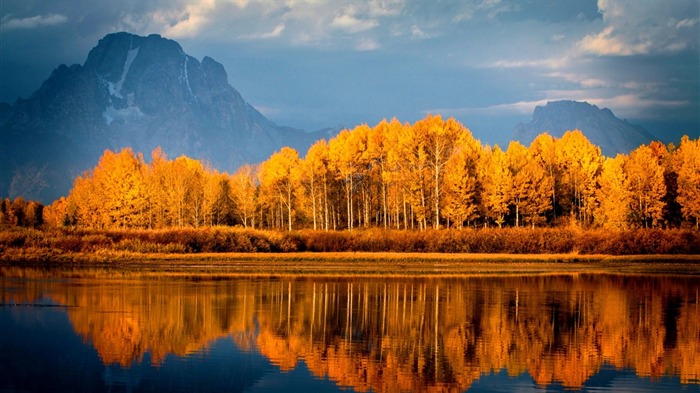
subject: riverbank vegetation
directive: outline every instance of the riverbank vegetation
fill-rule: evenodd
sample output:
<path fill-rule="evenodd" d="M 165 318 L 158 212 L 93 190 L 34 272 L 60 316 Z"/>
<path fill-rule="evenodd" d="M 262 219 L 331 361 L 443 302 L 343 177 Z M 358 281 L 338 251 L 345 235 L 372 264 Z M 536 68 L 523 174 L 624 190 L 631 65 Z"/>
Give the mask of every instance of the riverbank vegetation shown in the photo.
<path fill-rule="evenodd" d="M 628 155 L 607 158 L 576 129 L 558 139 L 543 133 L 528 147 L 514 141 L 505 149 L 480 144 L 465 127 L 453 119 L 444 120 L 439 116 L 428 116 L 412 125 L 394 120 L 381 122 L 373 127 L 363 125 L 342 132 L 328 141 L 322 140 L 310 147 L 303 158 L 293 149 L 285 147 L 257 167 L 243 166 L 233 176 L 209 168 L 201 162 L 184 156 L 171 160 L 158 148 L 148 164 L 141 154 L 126 148 L 118 153 L 106 151 L 96 167 L 77 178 L 69 195 L 46 207 L 43 218 L 49 225 L 98 229 L 150 229 L 237 225 L 247 228 L 285 230 L 303 229 L 348 230 L 373 228 L 411 230 L 477 227 L 576 227 L 613 229 L 697 227 L 700 214 L 700 141 L 684 137 L 677 147 L 656 142 L 638 147 Z"/>
<path fill-rule="evenodd" d="M 700 235 L 697 231 L 676 229 L 584 230 L 573 228 L 464 228 L 460 230 L 436 230 L 416 231 L 373 229 L 351 231 L 273 231 L 225 227 L 206 227 L 202 228 L 177 228 L 154 230 L 106 230 L 59 228 L 39 230 L 28 228 L 7 228 L 0 232 L 0 259 L 12 258 L 17 259 L 22 255 L 55 255 L 77 253 L 93 253 L 189 254 L 218 253 L 367 252 L 424 253 L 527 254 L 621 255 L 658 254 L 700 254 Z"/>

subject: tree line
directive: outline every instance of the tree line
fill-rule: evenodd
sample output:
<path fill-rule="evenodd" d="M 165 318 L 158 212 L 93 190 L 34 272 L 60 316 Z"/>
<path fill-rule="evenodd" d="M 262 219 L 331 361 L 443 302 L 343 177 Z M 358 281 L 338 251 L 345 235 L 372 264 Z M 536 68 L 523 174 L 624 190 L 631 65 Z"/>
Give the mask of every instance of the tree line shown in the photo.
<path fill-rule="evenodd" d="M 37 227 L 43 225 L 43 212 L 44 206 L 40 203 L 36 201 L 27 201 L 21 197 L 17 197 L 12 201 L 8 198 L 6 198 L 0 202 L 0 226 L 33 227 Z"/>
<path fill-rule="evenodd" d="M 106 151 L 95 168 L 78 177 L 70 193 L 44 209 L 44 220 L 53 225 L 102 229 L 186 227 L 233 225 L 263 229 L 291 230 L 296 229 L 336 230 L 374 227 L 400 229 L 455 228 L 493 226 L 548 226 L 571 225 L 612 228 L 697 226 L 700 218 L 700 140 L 683 137 L 678 146 L 656 142 L 640 146 L 629 154 L 607 157 L 578 130 L 568 131 L 560 139 L 543 132 L 527 147 L 514 140 L 505 150 L 482 144 L 456 119 L 430 115 L 412 124 L 383 120 L 373 127 L 365 124 L 341 131 L 335 138 L 315 142 L 302 158 L 296 150 L 286 146 L 258 166 L 245 165 L 231 175 L 208 167 L 198 160 L 183 156 L 169 160 L 160 148 L 153 151 L 150 162 L 127 147 L 119 152 Z"/>

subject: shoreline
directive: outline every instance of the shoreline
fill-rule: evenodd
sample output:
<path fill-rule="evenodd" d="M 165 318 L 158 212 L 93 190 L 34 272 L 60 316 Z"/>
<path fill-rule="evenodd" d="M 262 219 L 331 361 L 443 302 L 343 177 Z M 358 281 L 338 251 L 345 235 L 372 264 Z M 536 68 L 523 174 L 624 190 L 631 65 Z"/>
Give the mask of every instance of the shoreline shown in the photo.
<path fill-rule="evenodd" d="M 11 269 L 40 269 L 59 276 L 72 271 L 78 275 L 90 275 L 89 271 L 103 271 L 115 275 L 170 276 L 222 278 L 229 277 L 279 277 L 284 276 L 305 277 L 310 276 L 343 277 L 460 277 L 491 275 L 523 275 L 601 273 L 616 274 L 651 274 L 700 276 L 700 255 L 626 255 L 622 256 L 573 254 L 464 254 L 424 253 L 368 252 L 228 253 L 172 254 L 120 252 L 79 253 L 35 253 L 27 252 L 0 256 L 0 267 Z"/>

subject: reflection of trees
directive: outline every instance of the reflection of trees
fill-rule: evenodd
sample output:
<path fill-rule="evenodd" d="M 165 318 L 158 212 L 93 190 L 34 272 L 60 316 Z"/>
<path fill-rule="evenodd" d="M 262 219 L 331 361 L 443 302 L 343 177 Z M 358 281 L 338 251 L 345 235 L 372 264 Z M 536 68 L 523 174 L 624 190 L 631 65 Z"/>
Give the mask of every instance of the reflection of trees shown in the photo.
<path fill-rule="evenodd" d="M 512 376 L 526 371 L 540 384 L 560 383 L 569 387 L 579 387 L 606 362 L 620 368 L 633 368 L 641 376 L 679 375 L 683 383 L 697 381 L 700 370 L 698 340 L 700 336 L 700 313 L 697 308 L 696 284 L 692 280 L 638 279 L 620 277 L 582 276 L 562 277 L 503 278 L 419 282 L 394 282 L 278 283 L 269 285 L 292 286 L 289 304 L 278 300 L 270 313 L 259 315 L 261 330 L 257 341 L 260 351 L 283 368 L 293 368 L 298 359 L 303 359 L 317 376 L 327 376 L 340 384 L 362 390 L 438 390 L 465 389 L 482 374 L 507 369 Z"/>
<path fill-rule="evenodd" d="M 185 281 L 131 280 L 115 280 L 89 279 L 76 282 L 67 280 L 33 281 L 31 275 L 23 285 L 24 293 L 3 291 L 3 303 L 32 302 L 43 297 L 49 297 L 58 304 L 69 306 L 66 310 L 76 332 L 93 345 L 104 363 L 128 366 L 141 359 L 146 352 L 150 353 L 152 362 L 158 364 L 169 354 L 184 355 L 198 351 L 216 339 L 230 334 L 241 349 L 248 350 L 254 348 L 254 311 L 256 307 L 256 287 L 247 281 L 231 281 L 211 283 L 198 283 Z M 0 277 L 17 273 L 6 269 L 0 271 Z M 43 272 L 35 271 L 38 277 L 43 278 Z M 28 269 L 21 274 L 26 277 Z"/>
<path fill-rule="evenodd" d="M 12 299 L 2 298 L 4 302 L 32 300 L 48 294 L 58 303 L 69 305 L 68 314 L 77 332 L 92 342 L 105 363 L 131 364 L 150 351 L 154 362 L 159 362 L 169 353 L 182 355 L 200 350 L 220 336 L 231 335 L 243 350 L 258 350 L 283 370 L 291 370 L 302 360 L 313 374 L 360 391 L 439 391 L 466 390 L 480 375 L 506 369 L 510 375 L 530 374 L 538 384 L 560 383 L 568 387 L 580 387 L 605 364 L 636 370 L 637 375 L 656 378 L 666 375 L 678 375 L 683 383 L 697 383 L 700 373 L 700 316 L 697 279 L 585 275 L 512 278 L 501 277 L 433 280 L 241 280 L 206 282 L 156 280 L 94 281 L 33 281 Z"/>

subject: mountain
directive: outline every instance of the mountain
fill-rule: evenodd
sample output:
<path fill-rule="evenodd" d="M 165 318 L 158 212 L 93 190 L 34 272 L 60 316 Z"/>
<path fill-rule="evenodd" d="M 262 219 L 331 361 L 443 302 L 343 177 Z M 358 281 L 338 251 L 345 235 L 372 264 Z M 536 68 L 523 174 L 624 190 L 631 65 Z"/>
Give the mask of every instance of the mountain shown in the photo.
<path fill-rule="evenodd" d="M 586 102 L 568 101 L 549 102 L 544 106 L 537 106 L 534 111 L 531 123 L 517 125 L 513 138 L 526 145 L 530 144 L 539 133 L 546 132 L 555 137 L 560 137 L 568 130 L 579 129 L 594 144 L 601 147 L 602 153 L 607 156 L 614 156 L 619 153 L 628 153 L 642 144 L 647 144 L 656 138 L 641 126 L 632 124 L 618 118 L 607 108 L 601 109 Z"/>
<path fill-rule="evenodd" d="M 185 155 L 202 160 L 223 171 L 232 171 L 241 164 L 261 162 L 283 146 L 291 146 L 303 153 L 315 140 L 328 137 L 328 130 L 311 133 L 274 124 L 252 106 L 230 85 L 224 67 L 208 56 L 200 61 L 185 53 L 177 42 L 155 35 L 144 37 L 122 32 L 107 35 L 90 51 L 83 65 L 61 66 L 55 69 L 42 86 L 27 99 L 20 99 L 13 105 L 0 102 L 0 195 L 13 197 L 17 195 L 47 202 L 67 193 L 74 178 L 85 170 L 94 166 L 105 149 L 117 150 L 127 146 L 148 156 L 159 145 L 169 157 Z"/>

